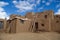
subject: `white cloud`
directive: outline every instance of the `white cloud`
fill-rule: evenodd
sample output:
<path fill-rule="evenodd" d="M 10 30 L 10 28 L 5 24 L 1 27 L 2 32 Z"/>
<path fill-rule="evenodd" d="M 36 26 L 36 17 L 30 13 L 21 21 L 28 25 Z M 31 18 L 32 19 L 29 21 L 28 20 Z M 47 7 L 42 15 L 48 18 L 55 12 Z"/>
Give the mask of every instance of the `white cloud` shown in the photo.
<path fill-rule="evenodd" d="M 45 0 L 42 0 L 42 3 L 45 3 Z"/>
<path fill-rule="evenodd" d="M 56 0 L 47 0 L 50 2 L 54 2 Z"/>
<path fill-rule="evenodd" d="M 0 8 L 0 12 L 4 11 L 4 10 L 1 6 Z"/>
<path fill-rule="evenodd" d="M 46 6 L 48 6 L 53 2 L 55 1 L 51 0 L 47 0 L 49 1 L 42 0 L 42 3 L 45 3 Z"/>
<path fill-rule="evenodd" d="M 60 15 L 60 9 L 58 9 L 58 11 L 54 14 L 56 15 Z"/>
<path fill-rule="evenodd" d="M 43 7 L 40 7 L 39 10 L 43 9 Z"/>
<path fill-rule="evenodd" d="M 60 4 L 56 5 L 56 8 L 59 8 L 60 6 Z"/>
<path fill-rule="evenodd" d="M 7 13 L 6 13 L 2 7 L 0 7 L 0 18 L 4 18 L 3 19 L 6 17 L 8 17 Z"/>
<path fill-rule="evenodd" d="M 6 2 L 0 1 L 0 7 L 2 7 L 8 5 L 8 3 Z"/>
<path fill-rule="evenodd" d="M 0 18 L 4 19 L 5 17 L 8 18 L 9 18 L 3 7 L 9 4 L 5 2 L 1 2 L 0 0 Z"/>
<path fill-rule="evenodd" d="M 13 1 L 14 4 L 16 8 L 17 8 L 21 11 L 26 10 L 24 11 L 29 10 L 33 10 L 33 8 L 35 5 L 36 4 L 31 4 L 27 1 L 22 1 L 16 2 L 18 1 Z"/>
<path fill-rule="evenodd" d="M 46 4 L 48 7 L 51 3 L 50 2 L 46 2 Z"/>
<path fill-rule="evenodd" d="M 37 4 L 39 4 L 41 0 L 37 0 Z"/>
<path fill-rule="evenodd" d="M 43 9 L 44 7 L 45 6 L 41 6 L 39 9 L 38 7 L 38 11 Z"/>
<path fill-rule="evenodd" d="M 25 1 L 31 2 L 35 2 L 35 0 L 27 0 Z"/>

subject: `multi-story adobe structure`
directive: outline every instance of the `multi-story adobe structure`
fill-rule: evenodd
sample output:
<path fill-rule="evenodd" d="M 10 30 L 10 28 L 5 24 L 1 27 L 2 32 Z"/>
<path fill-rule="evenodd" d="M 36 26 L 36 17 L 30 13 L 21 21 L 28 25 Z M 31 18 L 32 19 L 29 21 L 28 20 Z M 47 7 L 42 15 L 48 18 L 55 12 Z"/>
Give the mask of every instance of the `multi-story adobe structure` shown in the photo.
<path fill-rule="evenodd" d="M 5 27 L 5 32 L 13 33 L 26 32 L 38 32 L 42 31 L 47 32 L 60 32 L 60 15 L 54 15 L 54 12 L 50 10 L 47 11 L 34 13 L 32 12 L 28 12 L 25 16 L 15 15 L 11 15 L 9 20 L 8 21 L 7 19 L 5 24 L 7 24 Z"/>

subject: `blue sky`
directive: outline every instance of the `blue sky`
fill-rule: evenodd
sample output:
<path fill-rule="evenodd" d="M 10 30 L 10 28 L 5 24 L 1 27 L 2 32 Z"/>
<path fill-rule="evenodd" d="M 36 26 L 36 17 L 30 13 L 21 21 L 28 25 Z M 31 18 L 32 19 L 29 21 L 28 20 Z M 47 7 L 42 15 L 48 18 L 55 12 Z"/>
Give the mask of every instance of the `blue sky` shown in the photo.
<path fill-rule="evenodd" d="M 26 14 L 28 12 L 35 12 L 33 13 L 39 12 L 43 12 L 45 10 L 53 10 L 54 12 L 54 14 L 60 14 L 60 0 L 0 0 L 0 18 L 5 18 L 5 17 L 9 18 L 9 15 L 14 14 L 22 15 L 22 16 Z"/>

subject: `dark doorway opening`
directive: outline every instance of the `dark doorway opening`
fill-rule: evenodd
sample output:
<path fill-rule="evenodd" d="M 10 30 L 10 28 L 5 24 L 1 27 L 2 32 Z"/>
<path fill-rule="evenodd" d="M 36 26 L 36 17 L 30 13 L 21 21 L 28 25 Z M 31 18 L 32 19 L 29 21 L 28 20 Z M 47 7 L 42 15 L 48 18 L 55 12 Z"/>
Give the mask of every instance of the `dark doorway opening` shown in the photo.
<path fill-rule="evenodd" d="M 47 15 L 45 15 L 45 18 L 47 18 Z"/>
<path fill-rule="evenodd" d="M 35 28 L 37 32 L 38 29 L 38 22 L 35 22 Z"/>

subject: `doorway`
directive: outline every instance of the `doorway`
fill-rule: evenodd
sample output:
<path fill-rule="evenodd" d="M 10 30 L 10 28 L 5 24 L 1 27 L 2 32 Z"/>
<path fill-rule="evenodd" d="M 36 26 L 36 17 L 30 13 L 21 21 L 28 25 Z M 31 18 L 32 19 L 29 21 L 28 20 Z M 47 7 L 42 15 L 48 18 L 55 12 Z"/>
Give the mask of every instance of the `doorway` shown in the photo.
<path fill-rule="evenodd" d="M 38 22 L 35 22 L 35 28 L 37 32 L 38 30 Z"/>

